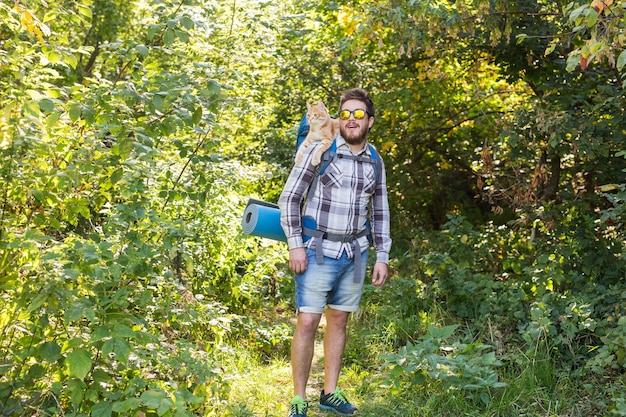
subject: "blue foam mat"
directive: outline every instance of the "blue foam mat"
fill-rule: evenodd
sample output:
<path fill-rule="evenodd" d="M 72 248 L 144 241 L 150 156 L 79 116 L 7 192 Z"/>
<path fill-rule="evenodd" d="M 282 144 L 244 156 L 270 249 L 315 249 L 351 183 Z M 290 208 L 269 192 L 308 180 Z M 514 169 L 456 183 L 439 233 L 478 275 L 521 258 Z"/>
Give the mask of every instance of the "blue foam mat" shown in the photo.
<path fill-rule="evenodd" d="M 250 199 L 244 211 L 242 218 L 242 226 L 243 232 L 247 234 L 284 242 L 288 241 L 280 223 L 280 210 L 276 204 L 270 203 L 260 200 Z M 315 221 L 309 217 L 305 217 L 302 224 L 312 229 L 316 229 Z"/>

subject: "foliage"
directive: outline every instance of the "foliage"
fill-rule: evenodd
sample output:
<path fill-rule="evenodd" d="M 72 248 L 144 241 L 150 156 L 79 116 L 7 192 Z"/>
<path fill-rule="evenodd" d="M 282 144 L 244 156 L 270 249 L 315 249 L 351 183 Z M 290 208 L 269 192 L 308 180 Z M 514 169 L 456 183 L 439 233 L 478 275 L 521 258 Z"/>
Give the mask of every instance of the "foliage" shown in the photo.
<path fill-rule="evenodd" d="M 507 228 L 502 227 L 487 234 L 476 233 L 462 218 L 451 218 L 447 226 L 450 240 L 445 253 L 433 251 L 423 256 L 424 269 L 433 279 L 433 287 L 451 311 L 460 316 L 470 318 L 479 328 L 489 324 L 498 323 L 497 333 L 501 343 L 512 332 L 519 332 L 519 336 L 529 347 L 529 355 L 534 355 L 538 346 L 546 346 L 559 352 L 559 359 L 586 374 L 585 368 L 598 360 L 596 349 L 607 342 L 602 342 L 604 335 L 617 331 L 615 317 L 620 315 L 623 307 L 620 287 L 626 267 L 622 258 L 623 242 L 606 235 L 602 226 L 583 216 L 574 208 L 558 223 L 547 214 L 526 239 L 521 239 Z"/>
<path fill-rule="evenodd" d="M 435 383 L 442 383 L 442 390 L 457 389 L 468 391 L 473 398 L 480 399 L 485 405 L 489 403 L 488 388 L 506 387 L 505 383 L 500 382 L 495 368 L 503 364 L 496 357 L 490 346 L 479 343 L 460 343 L 456 342 L 450 345 L 445 344 L 445 340 L 452 336 L 458 325 L 454 325 L 441 328 L 430 326 L 426 334 L 420 337 L 420 342 L 414 345 L 410 343 L 400 349 L 397 354 L 384 355 L 390 381 L 396 384 L 400 384 L 402 374 L 406 372 L 410 375 L 409 384 L 421 385 L 428 382 Z"/>
<path fill-rule="evenodd" d="M 533 394 L 549 405 L 553 394 L 575 409 L 589 396 L 608 400 L 584 407 L 582 414 L 623 413 L 625 400 L 615 387 L 624 368 L 624 218 L 624 177 L 623 4 L 618 2 L 510 1 L 368 2 L 172 1 L 83 0 L 76 2 L 7 2 L 0 4 L 0 255 L 0 406 L 4 415 L 251 415 L 258 411 L 242 400 L 230 402 L 236 374 L 257 381 L 245 368 L 253 361 L 264 367 L 288 356 L 293 288 L 283 245 L 240 235 L 239 215 L 248 196 L 276 200 L 291 163 L 295 130 L 307 100 L 324 100 L 332 109 L 344 88 L 360 85 L 372 92 L 378 108 L 371 138 L 385 160 L 392 210 L 394 280 L 383 289 L 366 288 L 365 307 L 351 325 L 359 338 L 346 351 L 349 380 L 369 399 L 378 390 L 381 355 L 395 364 L 396 372 L 425 383 L 398 387 L 423 402 L 378 397 L 366 412 L 381 415 L 393 404 L 401 415 L 430 415 L 444 405 L 451 415 L 534 414 Z M 463 324 L 461 337 L 444 324 Z M 269 377 L 266 386 L 289 377 Z"/>
<path fill-rule="evenodd" d="M 240 271 L 250 254 L 250 242 L 236 238 L 241 195 L 256 179 L 239 164 L 219 157 L 223 129 L 216 123 L 228 98 L 220 81 L 220 65 L 196 63 L 182 57 L 198 55 L 201 45 L 190 40 L 210 27 L 212 3 L 188 7 L 173 2 L 131 7 L 128 3 L 98 1 L 93 4 L 56 5 L 40 11 L 17 2 L 13 9 L 2 5 L 4 47 L 0 128 L 3 182 L 0 251 L 1 294 L 4 307 L 0 317 L 0 405 L 5 414 L 22 414 L 31 410 L 78 415 L 99 415 L 155 412 L 159 415 L 188 415 L 211 412 L 212 405 L 229 390 L 218 367 L 220 347 L 250 327 L 230 311 L 244 312 L 255 291 Z M 267 351 L 282 340 L 279 332 L 251 345 Z M 114 9 L 121 20 L 114 24 L 101 18 Z M 86 30 L 66 33 L 71 23 Z M 77 37 L 86 32 L 85 42 Z"/>
<path fill-rule="evenodd" d="M 606 62 L 621 73 L 626 63 L 626 54 L 623 50 L 626 40 L 623 35 L 625 27 L 623 21 L 626 8 L 623 3 L 610 0 L 596 0 L 589 2 L 570 2 L 563 10 L 569 25 L 572 28 L 570 32 L 554 38 L 546 51 L 546 55 L 550 54 L 557 48 L 572 42 L 575 47 L 568 50 L 567 70 L 572 71 L 579 66 L 583 70 L 595 62 L 601 63 Z"/>

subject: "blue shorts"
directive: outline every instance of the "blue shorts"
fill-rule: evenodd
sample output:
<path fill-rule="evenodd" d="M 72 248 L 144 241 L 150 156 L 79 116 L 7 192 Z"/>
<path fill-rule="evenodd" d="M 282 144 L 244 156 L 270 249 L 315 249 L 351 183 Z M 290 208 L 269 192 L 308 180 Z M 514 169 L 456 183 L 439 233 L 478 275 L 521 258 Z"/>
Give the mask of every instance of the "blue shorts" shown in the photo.
<path fill-rule="evenodd" d="M 368 251 L 363 251 L 361 257 L 362 265 L 361 270 L 362 274 L 358 283 L 354 283 L 354 260 L 347 257 L 345 251 L 339 259 L 330 258 L 325 256 L 323 264 L 317 264 L 315 250 L 307 249 L 308 266 L 304 273 L 296 275 L 296 307 L 298 312 L 322 314 L 326 306 L 339 311 L 354 312 L 358 311 L 364 283 L 364 279 L 367 265 Z"/>

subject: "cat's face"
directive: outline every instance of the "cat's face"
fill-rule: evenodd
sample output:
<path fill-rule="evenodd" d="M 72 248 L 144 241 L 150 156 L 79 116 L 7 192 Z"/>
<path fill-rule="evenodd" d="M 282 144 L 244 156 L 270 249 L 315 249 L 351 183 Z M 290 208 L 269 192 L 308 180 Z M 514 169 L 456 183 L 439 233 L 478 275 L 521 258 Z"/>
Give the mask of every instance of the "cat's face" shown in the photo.
<path fill-rule="evenodd" d="M 328 120 L 330 116 L 327 109 L 321 100 L 317 105 L 312 105 L 308 103 L 307 104 L 308 109 L 307 114 L 307 118 L 310 125 L 317 124 L 321 124 Z"/>

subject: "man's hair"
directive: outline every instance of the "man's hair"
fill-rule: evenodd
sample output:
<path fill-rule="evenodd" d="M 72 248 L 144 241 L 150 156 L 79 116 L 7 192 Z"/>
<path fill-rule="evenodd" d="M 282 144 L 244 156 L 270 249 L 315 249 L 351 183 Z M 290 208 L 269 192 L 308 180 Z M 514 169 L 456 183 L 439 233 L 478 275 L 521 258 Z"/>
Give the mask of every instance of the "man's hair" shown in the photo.
<path fill-rule="evenodd" d="M 364 89 L 360 88 L 354 88 L 344 91 L 342 95 L 341 95 L 339 108 L 341 108 L 344 103 L 349 100 L 358 100 L 363 102 L 366 106 L 366 110 L 370 117 L 374 117 L 375 113 L 374 105 L 373 101 L 369 95 Z"/>

